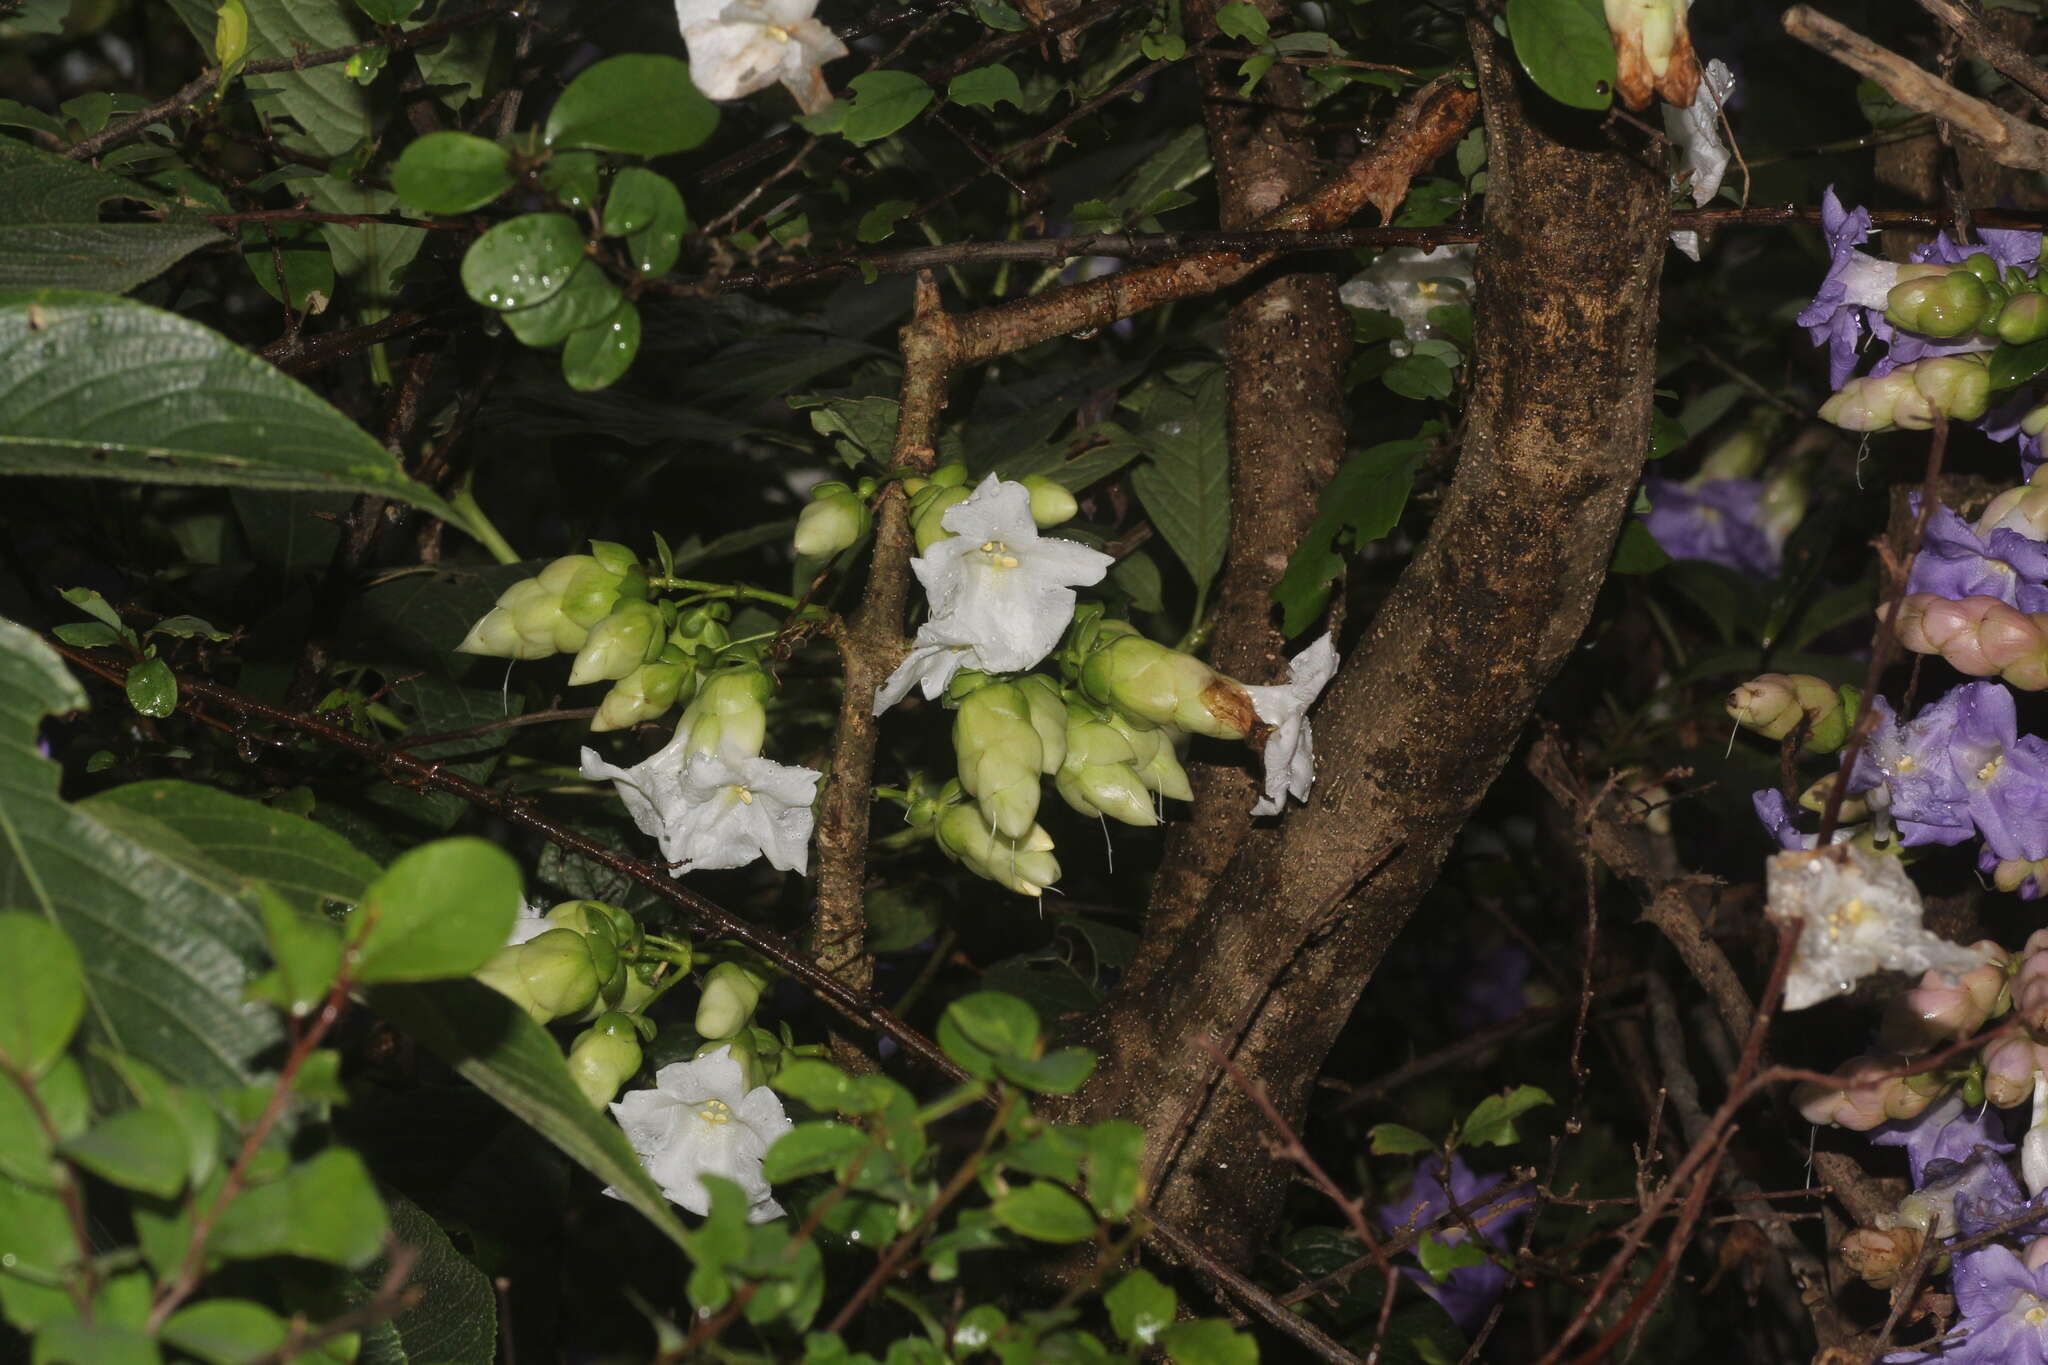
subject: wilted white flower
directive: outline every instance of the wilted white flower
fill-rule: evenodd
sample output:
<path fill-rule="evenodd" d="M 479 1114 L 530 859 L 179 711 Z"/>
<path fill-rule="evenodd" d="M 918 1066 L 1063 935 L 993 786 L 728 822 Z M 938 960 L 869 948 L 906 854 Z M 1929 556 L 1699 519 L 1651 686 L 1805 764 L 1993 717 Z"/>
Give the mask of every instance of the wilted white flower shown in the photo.
<path fill-rule="evenodd" d="M 819 68 L 826 62 L 847 55 L 848 49 L 829 29 L 812 17 L 817 0 L 676 0 L 677 18 L 689 51 L 692 79 L 702 93 L 712 100 L 735 100 L 780 81 L 806 113 L 816 113 L 831 103 L 832 97 Z"/>
<path fill-rule="evenodd" d="M 1288 683 L 1270 686 L 1245 685 L 1259 719 L 1274 727 L 1266 741 L 1263 753 L 1265 771 L 1264 794 L 1251 810 L 1254 815 L 1276 815 L 1283 809 L 1288 795 L 1305 802 L 1314 780 L 1312 735 L 1306 712 L 1335 673 L 1338 661 L 1333 638 L 1328 633 L 1290 660 Z"/>
<path fill-rule="evenodd" d="M 989 476 L 971 496 L 944 512 L 940 525 L 952 534 L 936 542 L 910 564 L 929 596 L 931 617 L 919 631 L 911 653 L 877 693 L 877 715 L 920 684 L 928 698 L 937 697 L 961 666 L 995 674 L 1029 670 L 1051 652 L 1072 618 L 1076 600 L 1073 587 L 1100 583 L 1114 559 L 1066 538 L 1042 536 L 1031 514 L 1029 490 L 1021 483 Z"/>
<path fill-rule="evenodd" d="M 1731 152 L 1721 139 L 1721 114 L 1734 85 L 1734 76 L 1725 63 L 1716 58 L 1708 63 L 1692 104 L 1682 110 L 1666 105 L 1663 112 L 1667 134 L 1681 155 L 1681 175 L 1674 177 L 1674 188 L 1689 176 L 1689 190 L 1695 206 L 1704 206 L 1716 195 L 1730 160 Z"/>
<path fill-rule="evenodd" d="M 1857 981 L 1881 969 L 1919 974 L 1934 969 L 1960 975 L 1984 964 L 1981 953 L 1946 940 L 1923 928 L 1921 896 L 1896 857 L 1869 852 L 1850 843 L 1819 850 L 1783 852 L 1767 863 L 1767 914 L 1777 921 L 1804 920 L 1785 988 L 1784 1009 L 1800 1009 L 1851 990 Z"/>
<path fill-rule="evenodd" d="M 784 1214 L 760 1172 L 767 1149 L 794 1126 L 775 1093 L 764 1086 L 747 1090 L 741 1066 L 725 1046 L 698 1058 L 661 1067 L 654 1088 L 632 1091 L 610 1107 L 631 1146 L 666 1197 L 693 1214 L 709 1214 L 710 1196 L 700 1177 L 713 1174 L 737 1183 L 750 1198 L 749 1222 L 767 1222 Z"/>
<path fill-rule="evenodd" d="M 1414 342 L 1438 335 L 1440 330 L 1427 316 L 1432 308 L 1467 303 L 1473 291 L 1475 244 L 1448 244 L 1425 251 L 1409 247 L 1394 247 L 1383 252 L 1370 267 L 1341 286 L 1340 299 L 1345 306 L 1387 312 L 1402 323 L 1407 340 L 1392 342 L 1389 349 L 1398 357 L 1408 354 Z"/>
<path fill-rule="evenodd" d="M 674 877 L 690 870 L 736 868 L 764 855 L 774 868 L 804 874 L 808 865 L 808 845 L 813 825 L 812 802 L 821 776 L 817 771 L 756 756 L 733 760 L 718 755 L 686 753 L 687 735 L 683 735 L 629 770 L 606 763 L 591 749 L 583 749 L 581 771 L 586 778 L 612 780 L 639 830 L 657 839 Z"/>

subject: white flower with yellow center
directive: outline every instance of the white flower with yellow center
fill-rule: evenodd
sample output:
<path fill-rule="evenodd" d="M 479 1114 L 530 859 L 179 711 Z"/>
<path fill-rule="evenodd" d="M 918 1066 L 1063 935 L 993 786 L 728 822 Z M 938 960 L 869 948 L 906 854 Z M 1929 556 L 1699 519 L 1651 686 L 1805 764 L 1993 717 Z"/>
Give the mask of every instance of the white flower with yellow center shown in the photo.
<path fill-rule="evenodd" d="M 704 1056 L 660 1068 L 653 1089 L 631 1091 L 610 1107 L 631 1146 L 666 1197 L 691 1213 L 705 1215 L 710 1211 L 710 1196 L 701 1177 L 717 1175 L 738 1184 L 750 1199 L 749 1220 L 758 1224 L 784 1215 L 762 1175 L 762 1159 L 774 1142 L 793 1127 L 778 1097 L 765 1086 L 747 1090 L 741 1065 L 722 1047 Z"/>
<path fill-rule="evenodd" d="M 874 709 L 878 715 L 919 685 L 928 698 L 937 698 L 960 667 L 991 673 L 1016 673 L 1032 668 L 1053 650 L 1072 618 L 1076 602 L 1075 587 L 1099 583 L 1113 563 L 1112 557 L 1068 539 L 1041 535 L 1031 515 L 1029 490 L 1021 483 L 989 476 L 971 496 L 944 512 L 940 524 L 949 534 L 910 562 L 930 601 L 930 619 L 920 628 L 912 652 L 878 692 Z"/>
<path fill-rule="evenodd" d="M 1767 863 L 1767 915 L 1780 922 L 1800 920 L 1802 925 L 1785 987 L 1784 1008 L 1797 1010 L 1851 990 L 1857 981 L 1879 970 L 1919 974 L 1933 969 L 1960 975 L 1982 965 L 1982 956 L 1923 928 L 1921 897 L 1896 857 L 1868 852 L 1852 844 L 1838 844 L 1826 849 L 1782 852 Z"/>
<path fill-rule="evenodd" d="M 847 54 L 848 49 L 829 29 L 812 17 L 817 0 L 677 0 L 677 16 L 689 53 L 692 79 L 702 93 L 712 100 L 734 100 L 780 81 L 806 113 L 817 113 L 833 100 L 819 67 Z"/>
<path fill-rule="evenodd" d="M 590 748 L 582 751 L 582 774 L 591 779 L 612 779 L 638 829 L 656 839 L 674 877 L 691 870 L 735 868 L 764 857 L 779 870 L 806 874 L 813 821 L 812 805 L 821 774 L 808 768 L 782 764 L 757 756 L 736 759 L 686 752 L 687 736 L 681 736 L 641 763 L 625 770 L 602 760 Z"/>

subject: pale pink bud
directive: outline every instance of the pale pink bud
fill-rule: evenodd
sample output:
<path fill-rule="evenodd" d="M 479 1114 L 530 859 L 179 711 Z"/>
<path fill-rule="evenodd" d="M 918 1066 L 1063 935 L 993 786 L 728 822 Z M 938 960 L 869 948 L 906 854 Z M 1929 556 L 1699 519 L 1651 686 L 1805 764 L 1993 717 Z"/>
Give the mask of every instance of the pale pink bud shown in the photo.
<path fill-rule="evenodd" d="M 2038 1272 L 2044 1265 L 2048 1265 L 2048 1237 L 2037 1237 L 2028 1243 L 2022 1254 L 2023 1265 L 2028 1272 Z"/>
<path fill-rule="evenodd" d="M 1888 1120 L 1886 1106 L 1890 1081 L 1886 1074 L 1896 1069 L 1889 1061 L 1865 1055 L 1854 1059 L 1838 1072 L 1834 1087 L 1805 1082 L 1794 1091 L 1794 1104 L 1803 1117 L 1815 1124 L 1832 1124 L 1857 1131 L 1867 1131 Z"/>
<path fill-rule="evenodd" d="M 1916 1228 L 1903 1226 L 1888 1229 L 1860 1228 L 1848 1234 L 1838 1245 L 1838 1251 L 1844 1264 L 1856 1275 L 1878 1289 L 1891 1288 L 1906 1267 L 1917 1263 L 1922 1241 L 1922 1232 Z M 2048 1238 L 2038 1239 L 2040 1244 L 2048 1244 Z"/>
<path fill-rule="evenodd" d="M 1986 1097 L 1997 1107 L 2010 1108 L 2031 1096 L 2036 1065 L 2035 1049 L 2030 1039 L 2017 1034 L 1998 1039 L 1983 1050 L 1983 1060 L 1985 1067 L 1984 1085 Z"/>
<path fill-rule="evenodd" d="M 1986 965 L 1959 975 L 1932 968 L 1924 974 L 1919 984 L 1893 1001 L 1883 1022 L 1884 1043 L 1905 1052 L 1922 1051 L 1974 1035 L 2000 1006 L 2008 981 L 2004 951 L 1988 939 L 1972 946 L 1986 955 Z"/>

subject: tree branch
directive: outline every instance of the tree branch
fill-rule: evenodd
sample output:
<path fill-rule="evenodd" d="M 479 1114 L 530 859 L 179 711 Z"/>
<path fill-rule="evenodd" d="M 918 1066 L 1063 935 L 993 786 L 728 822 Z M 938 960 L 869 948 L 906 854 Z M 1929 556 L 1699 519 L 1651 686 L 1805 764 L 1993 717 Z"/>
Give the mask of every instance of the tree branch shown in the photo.
<path fill-rule="evenodd" d="M 1985 23 L 1981 13 L 1955 0 L 1916 0 L 1920 7 L 1950 29 L 1964 46 L 2033 97 L 2038 105 L 2048 109 L 2048 72 L 2016 45 Z"/>

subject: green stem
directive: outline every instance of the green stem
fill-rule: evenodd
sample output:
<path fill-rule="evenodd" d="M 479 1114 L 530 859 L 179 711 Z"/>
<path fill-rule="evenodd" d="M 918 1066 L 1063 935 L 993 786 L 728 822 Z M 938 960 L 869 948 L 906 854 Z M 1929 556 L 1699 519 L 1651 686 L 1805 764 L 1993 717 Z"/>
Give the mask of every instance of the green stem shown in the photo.
<path fill-rule="evenodd" d="M 461 528 L 479 542 L 499 564 L 515 564 L 521 562 L 521 558 L 500 533 L 477 502 L 469 486 L 465 486 L 449 498 L 450 505 L 461 514 L 464 520 Z"/>
<path fill-rule="evenodd" d="M 653 576 L 648 579 L 649 587 L 667 591 L 689 591 L 709 597 L 725 597 L 768 602 L 792 611 L 808 609 L 823 612 L 823 608 L 810 607 L 792 596 L 746 585 L 735 585 L 668 576 Z"/>

